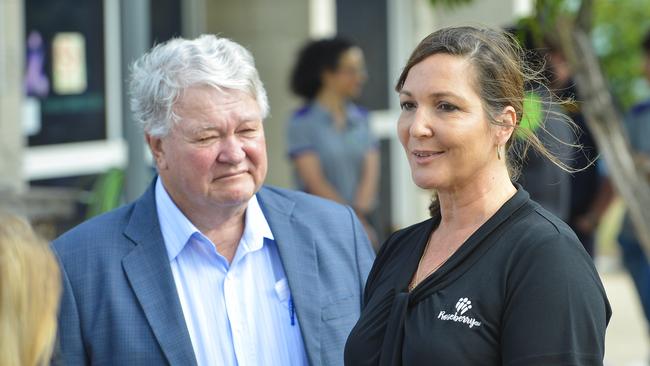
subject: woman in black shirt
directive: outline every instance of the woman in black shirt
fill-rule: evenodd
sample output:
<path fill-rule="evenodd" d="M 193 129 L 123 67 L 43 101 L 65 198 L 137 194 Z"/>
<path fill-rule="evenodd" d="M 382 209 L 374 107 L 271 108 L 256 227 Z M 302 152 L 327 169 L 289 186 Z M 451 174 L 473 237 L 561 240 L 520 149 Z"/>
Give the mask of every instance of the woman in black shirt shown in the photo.
<path fill-rule="evenodd" d="M 402 111 L 398 123 L 398 134 L 407 156 L 414 182 L 421 188 L 435 190 L 430 219 L 394 233 L 381 248 L 367 283 L 362 314 L 346 343 L 345 363 L 351 365 L 602 365 L 605 329 L 611 315 L 610 307 L 596 270 L 575 235 L 567 225 L 530 200 L 526 192 L 512 181 L 516 175 L 512 167 L 509 148 L 515 133 L 527 133 L 516 126 L 523 113 L 524 85 L 527 80 L 519 47 L 501 32 L 468 27 L 442 29 L 426 37 L 413 52 L 397 84 Z M 528 139 L 539 153 L 557 161 L 531 134 Z"/>

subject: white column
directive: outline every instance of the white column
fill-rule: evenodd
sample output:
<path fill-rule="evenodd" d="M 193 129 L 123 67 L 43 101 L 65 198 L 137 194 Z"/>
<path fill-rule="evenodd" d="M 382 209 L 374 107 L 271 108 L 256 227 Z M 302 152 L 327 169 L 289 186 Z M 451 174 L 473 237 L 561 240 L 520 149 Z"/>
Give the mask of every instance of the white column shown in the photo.
<path fill-rule="evenodd" d="M 533 0 L 513 0 L 513 15 L 516 17 L 524 17 L 529 16 L 533 13 L 534 9 L 534 5 Z"/>
<path fill-rule="evenodd" d="M 309 33 L 310 37 L 315 39 L 335 36 L 337 31 L 336 4 L 336 0 L 309 0 L 310 4 L 309 17 Z"/>
<path fill-rule="evenodd" d="M 122 0 L 120 4 L 122 59 L 122 79 L 125 91 L 128 90 L 128 71 L 132 63 L 150 49 L 151 45 L 150 24 L 150 0 Z M 137 126 L 129 107 L 129 95 L 125 92 L 122 99 L 122 113 L 124 124 L 124 133 L 128 147 L 128 163 L 125 176 L 125 191 L 126 201 L 130 202 L 136 199 L 145 191 L 151 180 L 150 168 L 146 162 L 145 145 L 144 135 L 141 126 Z"/>
<path fill-rule="evenodd" d="M 104 0 L 103 7 L 104 15 L 105 66 L 106 116 L 107 136 L 107 140 L 114 142 L 114 140 L 122 140 L 123 136 L 122 109 L 123 108 L 122 99 L 123 92 L 122 83 L 120 25 L 120 0 Z M 122 157 L 122 161 L 127 160 Z M 126 105 L 127 110 L 130 107 Z"/>
<path fill-rule="evenodd" d="M 391 179 L 392 213 L 391 221 L 396 228 L 402 228 L 426 219 L 428 215 L 427 209 L 429 202 L 430 193 L 419 188 L 413 183 L 409 166 L 402 147 L 397 137 L 396 125 L 399 114 L 399 100 L 394 90 L 395 84 L 412 51 L 420 40 L 420 29 L 427 28 L 433 29 L 427 24 L 431 10 L 427 0 L 388 0 L 388 16 L 389 92 L 390 117 L 393 125 L 390 137 L 390 162 L 392 170 Z"/>
<path fill-rule="evenodd" d="M 183 37 L 193 39 L 206 32 L 206 0 L 185 0 L 181 2 L 182 30 Z"/>
<path fill-rule="evenodd" d="M 0 196 L 4 191 L 17 192 L 25 190 L 25 184 L 22 173 L 22 157 L 25 141 L 22 133 L 21 116 L 22 112 L 24 61 L 24 9 L 22 0 L 0 0 Z"/>

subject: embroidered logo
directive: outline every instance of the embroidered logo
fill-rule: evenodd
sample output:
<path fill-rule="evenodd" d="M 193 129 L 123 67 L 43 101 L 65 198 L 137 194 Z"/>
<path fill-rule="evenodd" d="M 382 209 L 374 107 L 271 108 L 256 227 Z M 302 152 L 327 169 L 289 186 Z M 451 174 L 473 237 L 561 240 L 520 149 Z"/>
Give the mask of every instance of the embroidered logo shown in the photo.
<path fill-rule="evenodd" d="M 455 311 L 453 314 L 444 312 L 444 310 L 439 312 L 437 318 L 444 321 L 451 321 L 463 324 L 466 324 L 470 328 L 477 327 L 481 326 L 481 322 L 473 317 L 463 315 L 472 308 L 472 301 L 465 297 L 458 300 L 455 306 Z"/>

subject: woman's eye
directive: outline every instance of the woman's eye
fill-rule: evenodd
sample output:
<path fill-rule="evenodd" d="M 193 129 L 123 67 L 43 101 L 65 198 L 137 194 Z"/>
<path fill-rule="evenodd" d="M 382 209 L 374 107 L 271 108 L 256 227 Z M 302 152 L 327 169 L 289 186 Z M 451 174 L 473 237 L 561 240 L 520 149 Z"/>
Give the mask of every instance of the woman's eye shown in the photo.
<path fill-rule="evenodd" d="M 404 111 L 410 111 L 414 109 L 415 109 L 415 104 L 411 102 L 403 102 L 401 103 L 400 104 L 400 108 Z"/>
<path fill-rule="evenodd" d="M 446 102 L 442 102 L 438 104 L 438 109 L 449 112 L 458 110 L 458 108 L 454 105 Z"/>

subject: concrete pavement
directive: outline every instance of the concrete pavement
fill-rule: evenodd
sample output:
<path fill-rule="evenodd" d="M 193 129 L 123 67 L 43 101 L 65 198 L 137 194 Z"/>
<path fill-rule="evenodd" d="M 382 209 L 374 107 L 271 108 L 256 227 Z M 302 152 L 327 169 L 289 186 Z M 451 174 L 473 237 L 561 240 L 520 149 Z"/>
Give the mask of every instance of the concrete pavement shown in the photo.
<path fill-rule="evenodd" d="M 650 339 L 648 335 L 646 323 L 632 280 L 625 271 L 617 267 L 604 270 L 599 266 L 601 277 L 613 311 L 613 315 L 606 333 L 605 358 L 605 366 L 650 366 Z"/>

